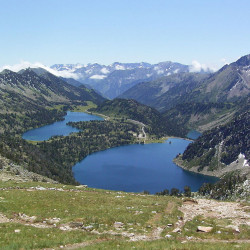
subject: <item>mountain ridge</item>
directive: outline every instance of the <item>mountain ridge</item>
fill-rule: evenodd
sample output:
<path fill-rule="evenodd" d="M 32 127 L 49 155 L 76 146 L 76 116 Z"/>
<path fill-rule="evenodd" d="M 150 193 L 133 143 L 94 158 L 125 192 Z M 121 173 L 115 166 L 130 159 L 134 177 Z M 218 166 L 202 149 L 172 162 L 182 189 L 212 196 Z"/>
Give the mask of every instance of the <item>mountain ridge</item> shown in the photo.
<path fill-rule="evenodd" d="M 214 102 L 212 103 L 218 102 L 235 101 L 242 98 L 250 93 L 250 66 L 249 62 L 250 54 L 242 57 L 238 60 L 228 65 L 223 66 L 221 69 L 214 73 L 206 75 L 203 79 L 191 79 L 189 82 L 188 75 L 192 76 L 193 73 L 184 73 L 187 75 L 187 79 L 184 79 L 181 86 L 177 86 L 183 73 L 177 74 L 173 76 L 167 76 L 152 82 L 144 82 L 131 88 L 118 97 L 123 98 L 135 99 L 140 102 L 147 105 L 152 106 L 162 111 L 172 108 L 171 104 L 171 100 L 174 99 L 174 104 L 188 103 L 192 100 L 194 102 Z M 152 90 L 153 92 L 156 88 L 157 90 L 152 98 L 148 100 L 143 97 Z M 169 82 L 167 91 L 162 92 L 163 88 L 162 81 Z M 170 85 L 172 80 L 172 86 Z"/>
<path fill-rule="evenodd" d="M 66 64 L 68 65 L 58 64 L 52 65 L 51 68 L 55 70 L 69 72 L 75 74 L 79 81 L 85 84 L 89 85 L 100 92 L 104 95 L 110 98 L 115 98 L 123 92 L 135 85 L 139 82 L 146 80 L 152 80 L 160 77 L 165 75 L 169 75 L 178 72 L 189 72 L 190 66 L 170 61 L 166 61 L 155 64 L 143 63 L 122 63 L 116 62 L 110 65 L 92 64 L 83 65 L 77 64 Z"/>

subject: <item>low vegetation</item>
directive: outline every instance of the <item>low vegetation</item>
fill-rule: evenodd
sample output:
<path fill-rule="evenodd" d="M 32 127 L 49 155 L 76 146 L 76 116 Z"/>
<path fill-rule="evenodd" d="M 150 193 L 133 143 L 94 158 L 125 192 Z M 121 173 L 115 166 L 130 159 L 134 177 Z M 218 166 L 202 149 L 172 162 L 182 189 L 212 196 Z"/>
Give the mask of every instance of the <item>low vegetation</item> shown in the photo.
<path fill-rule="evenodd" d="M 250 186 L 248 182 L 247 177 L 244 175 L 240 175 L 239 171 L 236 171 L 228 173 L 226 175 L 217 182 L 214 184 L 209 183 L 205 183 L 199 188 L 198 193 L 203 196 L 213 199 L 222 200 L 228 200 L 245 199 L 250 200 L 249 192 Z"/>
<path fill-rule="evenodd" d="M 11 182 L 0 182 L 0 249 L 16 249 L 73 248 L 80 249 L 84 247 L 88 249 L 114 249 L 118 248 L 125 249 L 133 248 L 142 249 L 148 248 L 163 249 L 169 248 L 178 249 L 198 249 L 202 246 L 211 249 L 227 249 L 236 245 L 245 250 L 249 247 L 248 236 L 250 232 L 244 221 L 237 228 L 231 225 L 229 214 L 228 219 L 216 217 L 190 216 L 188 211 L 198 211 L 206 213 L 205 207 L 200 206 L 200 200 L 182 199 L 171 196 L 160 196 L 92 189 L 81 186 L 70 186 L 66 185 L 32 182 L 21 183 Z M 247 205 L 242 205 L 241 210 L 234 215 L 233 221 L 238 218 L 247 218 Z M 212 231 L 208 233 L 197 232 L 197 227 L 201 225 L 213 227 Z M 190 210 L 187 206 L 192 206 L 193 203 L 196 209 Z M 203 199 L 202 204 L 207 201 Z M 212 206 L 220 205 L 216 203 Z"/>

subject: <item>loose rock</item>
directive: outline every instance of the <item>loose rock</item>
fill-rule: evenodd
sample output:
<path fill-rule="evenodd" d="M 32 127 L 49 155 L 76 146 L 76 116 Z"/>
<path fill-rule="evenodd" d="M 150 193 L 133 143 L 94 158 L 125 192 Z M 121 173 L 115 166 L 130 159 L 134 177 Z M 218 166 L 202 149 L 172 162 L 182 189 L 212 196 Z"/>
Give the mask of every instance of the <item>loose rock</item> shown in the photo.
<path fill-rule="evenodd" d="M 115 228 L 120 228 L 124 226 L 124 223 L 120 222 L 115 222 L 114 225 Z"/>
<path fill-rule="evenodd" d="M 180 228 L 176 228 L 171 232 L 176 233 L 181 232 L 181 229 Z"/>
<path fill-rule="evenodd" d="M 203 232 L 207 233 L 212 231 L 213 229 L 213 227 L 209 227 L 199 226 L 198 225 L 197 232 Z"/>
<path fill-rule="evenodd" d="M 173 236 L 169 234 L 168 234 L 164 236 L 166 237 L 164 238 L 171 238 Z"/>

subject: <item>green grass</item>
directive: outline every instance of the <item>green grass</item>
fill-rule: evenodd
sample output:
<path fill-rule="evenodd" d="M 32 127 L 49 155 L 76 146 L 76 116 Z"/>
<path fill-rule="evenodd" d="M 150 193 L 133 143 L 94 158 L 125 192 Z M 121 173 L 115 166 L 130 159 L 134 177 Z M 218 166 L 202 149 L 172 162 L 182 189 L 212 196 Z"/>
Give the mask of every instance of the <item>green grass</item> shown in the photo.
<path fill-rule="evenodd" d="M 12 223 L 5 223 L 0 225 L 0 247 L 2 250 L 13 249 L 33 249 L 53 247 L 58 247 L 63 245 L 82 242 L 94 240 L 100 238 L 105 238 L 105 236 L 100 237 L 100 236 L 92 234 L 82 231 L 63 231 L 59 229 L 55 228 L 50 229 L 44 228 L 37 228 L 20 224 Z M 15 230 L 20 230 L 20 233 L 15 233 Z"/>
<path fill-rule="evenodd" d="M 51 110 L 56 109 L 60 111 L 62 111 L 65 105 L 54 105 L 51 107 L 47 107 L 47 109 Z"/>
<path fill-rule="evenodd" d="M 164 240 L 146 241 L 129 242 L 114 240 L 107 241 L 97 244 L 95 244 L 84 247 L 85 250 L 89 250 L 116 249 L 124 250 L 131 249 L 139 249 L 143 250 L 148 249 L 158 249 L 156 250 L 163 249 L 169 249 L 176 250 L 174 249 L 188 250 L 192 249 L 193 250 L 210 249 L 208 250 L 219 250 L 244 249 L 248 250 L 249 248 L 249 244 L 245 243 L 240 244 L 234 243 L 227 243 L 215 242 L 211 243 L 201 242 L 188 242 L 183 239 L 176 240 L 162 239 Z M 83 248 L 77 248 L 79 249 L 83 249 Z"/>
<path fill-rule="evenodd" d="M 77 249 L 81 249 L 84 245 L 88 249 L 197 249 L 205 248 L 210 249 L 229 249 L 239 245 L 241 249 L 247 249 L 249 244 L 242 243 L 224 243 L 215 241 L 232 239 L 244 240 L 249 238 L 249 227 L 245 226 L 240 227 L 240 234 L 236 234 L 229 228 L 224 227 L 230 223 L 230 221 L 223 219 L 218 220 L 199 216 L 186 223 L 181 233 L 172 233 L 173 227 L 165 226 L 170 223 L 174 225 L 183 214 L 178 209 L 183 201 L 179 198 L 167 196 L 144 195 L 136 193 L 131 193 L 102 190 L 58 184 L 31 182 L 24 183 L 6 182 L 0 182 L 0 213 L 13 221 L 8 223 L 0 223 L 0 249 L 30 249 L 53 248 L 68 245 L 82 243 L 82 245 L 77 245 Z M 119 235 L 113 235 L 107 232 L 112 231 L 118 233 L 124 232 L 150 236 L 157 227 L 163 228 L 162 236 L 162 240 L 130 242 L 128 237 L 123 237 Z M 20 219 L 19 213 L 37 217 L 35 223 L 39 223 L 48 227 L 52 225 L 48 220 L 55 217 L 61 219 L 51 228 L 35 228 Z M 64 225 L 72 225 L 72 223 L 90 226 L 101 234 L 95 234 L 90 231 L 85 231 L 79 228 L 72 231 L 63 231 L 58 228 Z M 197 225 L 211 226 L 215 227 L 211 233 L 205 234 L 196 232 Z M 214 240 L 214 242 L 188 242 L 186 238 L 191 236 L 202 240 L 207 239 Z M 117 229 L 113 226 L 116 221 L 124 223 L 123 228 Z M 172 238 L 163 238 L 167 234 L 171 234 Z M 42 187 L 47 190 L 36 190 L 37 187 Z M 21 232 L 15 233 L 17 229 Z M 221 234 L 216 233 L 220 230 Z"/>
<path fill-rule="evenodd" d="M 191 221 L 187 222 L 185 226 L 184 225 L 183 235 L 186 236 L 191 237 L 189 236 L 198 237 L 204 239 L 218 239 L 222 240 L 239 239 L 248 239 L 250 234 L 250 228 L 245 226 L 241 226 L 240 229 L 240 233 L 236 233 L 232 228 L 226 228 L 227 225 L 231 224 L 229 220 L 224 219 L 206 218 L 201 216 L 197 216 Z M 213 231 L 209 233 L 205 233 L 197 232 L 197 226 L 213 227 Z"/>
<path fill-rule="evenodd" d="M 144 232 L 145 228 L 148 223 L 155 215 L 151 212 L 163 213 L 169 201 L 180 202 L 172 197 L 158 197 L 151 195 L 143 196 L 139 194 L 132 194 L 120 192 L 114 192 L 102 190 L 88 189 L 80 191 L 76 188 L 72 191 L 68 190 L 63 187 L 64 191 L 50 190 L 45 191 L 35 190 L 31 191 L 22 188 L 34 185 L 26 184 L 22 184 L 21 189 L 12 189 L 0 191 L 0 195 L 3 199 L 0 208 L 0 212 L 10 218 L 14 218 L 19 213 L 23 213 L 29 216 L 37 216 L 37 221 L 41 222 L 47 219 L 56 217 L 61 219 L 60 223 L 76 222 L 80 222 L 87 226 L 91 225 L 100 231 L 113 229 L 113 225 L 116 220 L 124 223 L 124 228 L 127 229 L 133 227 L 136 232 Z M 62 188 L 63 185 L 42 184 L 39 186 L 48 187 L 53 187 Z M 140 210 L 142 213 L 135 215 Z M 177 220 L 177 217 L 173 219 Z"/>
<path fill-rule="evenodd" d="M 91 108 L 95 108 L 98 106 L 91 101 L 86 101 L 87 105 L 85 106 L 81 105 L 77 105 L 76 107 L 76 105 L 72 106 L 73 110 L 71 111 L 76 112 L 85 112 L 89 110 Z"/>

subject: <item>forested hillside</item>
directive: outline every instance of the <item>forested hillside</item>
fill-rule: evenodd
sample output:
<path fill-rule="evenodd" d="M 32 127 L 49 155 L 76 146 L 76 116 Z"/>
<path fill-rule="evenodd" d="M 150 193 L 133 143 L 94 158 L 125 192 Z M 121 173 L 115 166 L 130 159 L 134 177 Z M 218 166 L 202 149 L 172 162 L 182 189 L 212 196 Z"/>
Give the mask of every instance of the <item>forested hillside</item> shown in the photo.
<path fill-rule="evenodd" d="M 18 73 L 6 70 L 0 73 L 0 154 L 13 162 L 22 166 L 26 169 L 65 183 L 75 183 L 71 170 L 71 166 L 64 169 L 60 164 L 55 157 L 50 157 L 48 153 L 44 152 L 36 145 L 29 143 L 21 138 L 22 133 L 27 130 L 54 122 L 62 119 L 71 105 L 87 105 L 86 101 L 91 101 L 96 104 L 99 104 L 105 99 L 92 90 L 87 89 L 83 86 L 79 88 L 72 86 L 59 78 L 43 70 L 26 69 Z"/>
<path fill-rule="evenodd" d="M 150 134 L 157 136 L 158 138 L 163 136 L 170 135 L 176 135 L 176 136 L 180 135 L 179 129 L 170 121 L 166 121 L 163 117 L 160 112 L 151 107 L 141 104 L 135 100 L 131 100 L 121 99 L 118 98 L 110 101 L 106 101 L 97 107 L 97 108 L 90 110 L 97 113 L 101 113 L 110 116 L 120 118 L 130 119 L 145 124 L 145 131 Z"/>
<path fill-rule="evenodd" d="M 206 132 L 194 142 L 188 146 L 182 156 L 177 158 L 177 162 L 184 167 L 193 171 L 204 172 L 204 170 L 211 173 L 213 171 L 220 175 L 226 172 L 238 169 L 246 174 L 249 174 L 250 170 L 248 163 L 250 156 L 250 111 L 249 98 L 248 101 L 236 115 L 234 119 L 225 125 L 218 127 Z"/>

